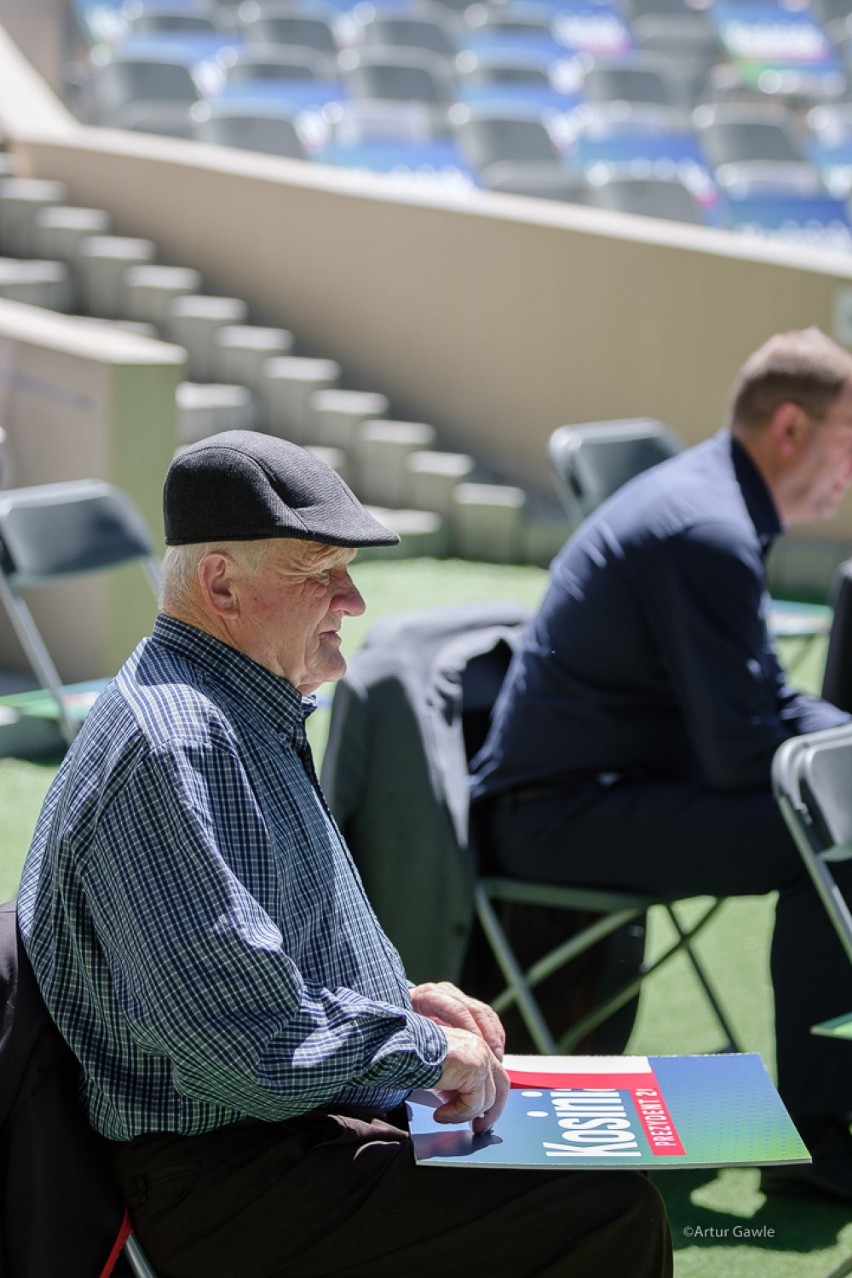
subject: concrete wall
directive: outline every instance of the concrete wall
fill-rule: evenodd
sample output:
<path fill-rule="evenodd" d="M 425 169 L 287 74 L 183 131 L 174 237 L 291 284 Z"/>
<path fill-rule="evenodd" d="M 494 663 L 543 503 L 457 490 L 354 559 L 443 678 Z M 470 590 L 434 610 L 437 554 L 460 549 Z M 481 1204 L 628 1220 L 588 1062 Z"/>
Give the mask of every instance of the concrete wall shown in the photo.
<path fill-rule="evenodd" d="M 417 181 L 355 173 L 142 135 L 37 124 L 0 91 L 0 120 L 27 173 L 65 180 L 74 200 L 110 209 L 124 232 L 154 238 L 165 260 L 201 269 L 209 290 L 238 294 L 254 305 L 256 317 L 293 327 L 303 347 L 342 361 L 351 383 L 390 394 L 396 415 L 435 424 L 447 444 L 468 448 L 512 479 L 550 491 L 545 449 L 550 431 L 563 422 L 632 415 L 659 416 L 692 441 L 712 432 L 724 414 L 728 385 L 743 359 L 773 331 L 812 324 L 852 342 L 844 326 L 852 290 L 852 258 L 619 214 L 453 189 L 426 192 Z M 831 527 L 842 553 L 852 542 L 852 499 Z"/>
<path fill-rule="evenodd" d="M 159 499 L 163 475 L 174 450 L 176 425 L 175 391 L 184 362 L 181 349 L 111 328 L 96 328 L 85 320 L 61 316 L 20 304 L 0 300 L 0 421 L 7 434 L 13 486 L 86 478 L 101 478 L 122 487 L 137 502 L 160 548 L 162 519 Z M 155 612 L 154 599 L 139 567 L 29 592 L 28 601 L 64 680 L 76 681 L 113 672 L 151 624 Z M 6 617 L 0 617 L 0 668 L 28 670 Z"/>
<path fill-rule="evenodd" d="M 74 119 L 54 94 L 61 92 L 61 74 L 63 47 L 61 0 L 0 0 L 0 140 L 6 135 L 8 141 L 25 122 L 36 129 L 48 128 L 56 134 L 76 126 Z"/>

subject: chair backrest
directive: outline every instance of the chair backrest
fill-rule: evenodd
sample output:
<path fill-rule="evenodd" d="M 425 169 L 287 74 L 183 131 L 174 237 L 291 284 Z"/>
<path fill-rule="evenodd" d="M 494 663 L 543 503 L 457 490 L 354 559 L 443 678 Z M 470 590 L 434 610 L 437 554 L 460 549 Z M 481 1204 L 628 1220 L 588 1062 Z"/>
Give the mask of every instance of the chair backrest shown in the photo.
<path fill-rule="evenodd" d="M 189 67 L 186 63 L 174 58 L 159 58 L 115 54 L 105 65 L 93 68 L 93 89 L 97 118 L 96 123 L 110 124 L 114 112 L 138 100 L 176 102 L 190 105 L 198 100 L 198 90 Z"/>
<path fill-rule="evenodd" d="M 677 108 L 683 106 L 679 84 L 672 74 L 666 62 L 651 55 L 634 54 L 633 59 L 620 61 L 613 59 L 591 59 L 583 78 L 583 93 L 590 101 L 604 103 L 616 100 L 622 102 L 647 104 Z"/>
<path fill-rule="evenodd" d="M 335 56 L 339 50 L 332 19 L 326 14 L 319 12 L 300 11 L 297 7 L 288 12 L 286 6 L 277 6 L 261 11 L 255 22 L 246 24 L 245 31 L 252 41 L 306 47 L 329 56 Z"/>
<path fill-rule="evenodd" d="M 419 49 L 452 58 L 455 52 L 455 41 L 447 23 L 437 16 L 430 17 L 396 12 L 387 13 L 377 12 L 363 23 L 360 33 L 364 44 Z"/>
<path fill-rule="evenodd" d="M 256 84 L 268 81 L 333 79 L 336 74 L 336 66 L 334 58 L 307 47 L 276 44 L 243 47 L 226 69 L 225 74 L 229 85 L 249 83 Z"/>
<path fill-rule="evenodd" d="M 634 418 L 561 426 L 552 433 L 548 446 L 549 459 L 557 489 L 566 511 L 572 519 L 578 522 L 635 475 L 675 455 L 684 445 L 673 429 L 653 419 Z"/>
<path fill-rule="evenodd" d="M 0 549 L 4 573 L 22 587 L 40 586 L 64 577 L 110 568 L 135 559 L 150 560 L 154 555 L 146 524 L 129 498 L 121 490 L 100 481 L 86 480 L 7 490 L 0 494 Z"/>
<path fill-rule="evenodd" d="M 852 559 L 848 559 L 838 567 L 833 577 L 829 594 L 829 601 L 833 609 L 833 615 L 827 650 L 822 689 L 822 697 L 847 712 L 852 712 L 852 662 L 849 657 L 852 650 Z"/>
<path fill-rule="evenodd" d="M 2 1233 L 3 1258 L 9 1273 L 62 1274 L 70 1278 L 87 1278 L 105 1270 L 109 1257 L 116 1259 L 129 1231 L 124 1203 L 100 1145 L 88 1124 L 79 1102 L 78 1066 L 49 1017 L 17 929 L 14 901 L 0 905 L 0 1174 L 4 1188 Z"/>
<path fill-rule="evenodd" d="M 457 93 L 447 60 L 432 52 L 422 49 L 366 45 L 357 50 L 347 50 L 340 56 L 340 65 L 346 82 L 355 98 L 424 102 L 432 106 L 448 106 L 455 100 Z"/>
<path fill-rule="evenodd" d="M 534 108 L 524 111 L 519 110 L 509 113 L 492 112 L 485 109 L 473 111 L 455 124 L 455 137 L 472 168 L 480 172 L 497 162 L 554 163 L 559 161 L 559 153 L 540 111 Z"/>
<path fill-rule="evenodd" d="M 773 782 L 776 794 L 784 797 L 797 814 L 803 827 L 808 830 L 811 846 L 816 854 L 831 856 L 832 852 L 852 842 L 852 725 L 820 731 L 792 739 L 784 743 L 777 752 L 773 764 Z"/>
<path fill-rule="evenodd" d="M 121 490 L 101 481 L 87 480 L 0 491 L 0 596 L 16 634 L 42 686 L 50 690 L 56 700 L 60 727 L 67 742 L 72 740 L 79 724 L 68 714 L 59 673 L 19 588 L 43 587 L 68 578 L 114 568 L 137 560 L 142 564 L 155 596 L 159 587 L 159 565 L 153 551 L 146 524 L 130 498 Z"/>
<path fill-rule="evenodd" d="M 641 178 L 623 174 L 613 173 L 592 187 L 591 202 L 600 207 L 691 224 L 699 225 L 703 221 L 699 205 L 689 188 L 678 178 Z"/>
<path fill-rule="evenodd" d="M 290 108 L 286 104 L 223 102 L 205 105 L 206 110 L 196 114 L 195 136 L 198 140 L 294 159 L 306 159 L 306 152 Z"/>
<path fill-rule="evenodd" d="M 791 738 L 784 742 L 775 753 L 772 766 L 772 785 L 776 801 L 847 955 L 852 963 L 852 911 L 833 877 L 832 862 L 852 860 L 852 790 L 848 781 L 852 775 L 852 728 L 852 724 Z"/>
<path fill-rule="evenodd" d="M 791 110 L 779 104 L 749 106 L 725 102 L 703 105 L 696 109 L 693 117 L 698 138 L 710 164 L 715 168 L 725 164 L 752 160 L 803 161 L 806 157 L 796 135 L 796 118 Z"/>
<path fill-rule="evenodd" d="M 577 204 L 588 204 L 590 200 L 589 186 L 582 174 L 571 172 L 560 161 L 525 162 L 500 161 L 487 166 L 478 174 L 483 186 L 492 191 L 503 192 Z"/>
<path fill-rule="evenodd" d="M 323 790 L 349 845 L 378 918 L 401 954 L 410 979 L 459 979 L 473 917 L 472 887 L 474 871 L 469 850 L 467 760 L 481 741 L 513 651 L 529 615 L 515 604 L 454 605 L 385 619 L 373 626 L 335 691 L 321 778 Z"/>

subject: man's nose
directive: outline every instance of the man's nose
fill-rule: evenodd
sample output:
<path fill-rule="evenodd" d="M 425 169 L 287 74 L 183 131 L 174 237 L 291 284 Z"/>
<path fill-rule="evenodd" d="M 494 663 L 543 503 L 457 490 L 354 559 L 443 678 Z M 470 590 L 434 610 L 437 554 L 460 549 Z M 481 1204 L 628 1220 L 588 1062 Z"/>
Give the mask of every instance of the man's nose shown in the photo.
<path fill-rule="evenodd" d="M 362 596 L 352 580 L 347 574 L 336 593 L 332 606 L 335 611 L 353 616 L 357 616 L 365 613 L 366 605 Z"/>

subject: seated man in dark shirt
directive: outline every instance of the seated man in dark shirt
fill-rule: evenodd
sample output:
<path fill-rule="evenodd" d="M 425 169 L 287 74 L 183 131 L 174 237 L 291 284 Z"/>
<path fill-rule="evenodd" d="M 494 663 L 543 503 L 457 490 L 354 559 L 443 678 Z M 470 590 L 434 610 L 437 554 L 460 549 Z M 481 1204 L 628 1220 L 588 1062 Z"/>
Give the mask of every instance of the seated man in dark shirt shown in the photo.
<path fill-rule="evenodd" d="M 773 337 L 746 362 L 735 385 L 728 429 L 626 484 L 581 526 L 553 562 L 550 587 L 500 695 L 490 736 L 474 764 L 473 795 L 502 872 L 531 879 L 662 893 L 732 895 L 780 892 L 772 950 L 779 1089 L 814 1154 L 814 1166 L 763 1173 L 764 1188 L 826 1192 L 852 1202 L 852 1070 L 847 1047 L 810 1034 L 810 1025 L 852 1007 L 852 972 L 779 815 L 770 790 L 770 766 L 775 748 L 789 736 L 846 723 L 839 709 L 787 686 L 767 631 L 764 556 L 783 527 L 832 516 L 852 476 L 852 356 L 812 329 Z M 848 866 L 844 890 L 852 893 Z"/>

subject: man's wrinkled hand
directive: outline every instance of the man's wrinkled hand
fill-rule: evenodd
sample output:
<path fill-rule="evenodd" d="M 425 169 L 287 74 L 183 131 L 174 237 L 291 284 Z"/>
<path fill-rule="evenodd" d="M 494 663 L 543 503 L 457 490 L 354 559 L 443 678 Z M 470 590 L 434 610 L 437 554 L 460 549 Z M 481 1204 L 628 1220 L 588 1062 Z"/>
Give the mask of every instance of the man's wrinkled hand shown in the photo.
<path fill-rule="evenodd" d="M 411 990 L 412 1005 L 416 1012 L 442 1025 L 466 1030 L 483 1038 L 499 1061 L 503 1059 L 505 1043 L 505 1032 L 499 1018 L 490 1006 L 466 994 L 449 981 L 420 984 Z"/>
<path fill-rule="evenodd" d="M 444 1101 L 434 1112 L 435 1121 L 446 1123 L 457 1123 L 471 1121 L 474 1132 L 480 1133 L 488 1130 L 496 1121 L 503 1109 L 510 1085 L 508 1076 L 494 1053 L 480 1034 L 449 1026 L 441 1026 L 449 1045 L 443 1071 L 432 1090 Z"/>

